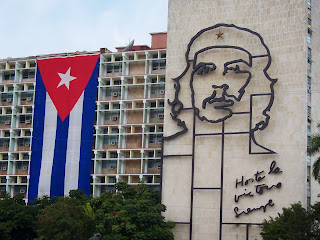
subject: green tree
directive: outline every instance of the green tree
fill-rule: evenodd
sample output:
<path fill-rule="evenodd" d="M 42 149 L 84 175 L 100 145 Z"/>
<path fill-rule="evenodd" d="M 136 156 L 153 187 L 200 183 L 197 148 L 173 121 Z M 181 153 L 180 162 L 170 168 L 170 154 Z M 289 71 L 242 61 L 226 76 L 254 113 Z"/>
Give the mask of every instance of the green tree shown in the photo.
<path fill-rule="evenodd" d="M 22 240 L 20 239 L 28 240 L 34 239 L 37 235 L 35 231 L 36 221 L 38 210 L 37 206 L 31 205 L 26 205 L 23 199 L 23 195 L 18 195 L 12 198 L 5 192 L 1 192 L 0 195 L 1 200 L 0 203 L 0 239 L 3 240 Z"/>
<path fill-rule="evenodd" d="M 313 238 L 316 236 L 315 233 L 316 226 L 319 226 L 319 222 L 314 221 L 314 216 L 312 212 L 308 212 L 302 207 L 300 203 L 295 203 L 297 204 L 293 204 L 288 208 L 283 208 L 283 213 L 279 214 L 276 218 L 270 218 L 270 220 L 264 220 L 262 224 L 262 232 L 260 233 L 264 240 L 301 240 L 320 239 L 318 238 Z"/>
<path fill-rule="evenodd" d="M 87 240 L 93 233 L 95 229 L 95 225 L 94 220 L 87 216 L 83 207 L 83 203 L 79 199 L 71 198 L 65 198 L 61 197 L 56 200 L 54 204 L 46 206 L 41 212 L 38 217 L 37 226 L 37 232 L 39 236 L 39 239 L 52 240 L 63 240 L 68 239 Z"/>
<path fill-rule="evenodd" d="M 172 222 L 165 222 L 161 212 L 165 211 L 166 207 L 159 203 L 159 193 L 151 190 L 147 185 L 140 184 L 136 190 L 125 183 L 121 182 L 116 184 L 117 194 L 102 194 L 101 197 L 91 199 L 89 203 L 91 208 L 94 212 L 96 223 L 96 231 L 102 234 L 104 240 L 170 240 L 174 239 L 171 230 L 175 224 Z"/>
<path fill-rule="evenodd" d="M 317 126 L 319 132 L 318 133 L 311 136 L 310 139 L 308 150 L 308 154 L 312 156 L 317 155 L 315 154 L 320 153 L 320 122 Z M 316 161 L 313 164 L 312 174 L 316 180 L 320 183 L 320 157 L 318 157 Z"/>

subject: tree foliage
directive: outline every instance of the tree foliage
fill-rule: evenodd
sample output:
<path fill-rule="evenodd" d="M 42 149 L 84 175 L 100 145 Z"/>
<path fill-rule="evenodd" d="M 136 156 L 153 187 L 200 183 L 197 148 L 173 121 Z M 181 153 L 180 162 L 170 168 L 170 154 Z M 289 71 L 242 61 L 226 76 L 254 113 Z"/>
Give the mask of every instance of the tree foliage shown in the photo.
<path fill-rule="evenodd" d="M 319 221 L 320 219 L 320 205 L 318 202 L 316 205 L 312 206 L 309 212 L 302 207 L 300 203 L 290 205 L 292 206 L 288 208 L 283 208 L 283 212 L 275 218 L 271 218 L 268 220 L 264 220 L 262 227 L 262 232 L 260 233 L 264 240 L 304 240 L 319 239 L 320 233 Z"/>
<path fill-rule="evenodd" d="M 318 133 L 313 135 L 310 138 L 310 142 L 308 148 L 308 155 L 309 153 L 312 157 L 313 156 L 317 154 L 320 153 L 320 133 Z M 312 170 L 312 174 L 316 180 L 320 183 L 320 157 L 318 157 L 316 161 L 313 164 Z M 317 126 L 319 132 L 320 132 L 320 122 Z"/>
<path fill-rule="evenodd" d="M 26 205 L 22 196 L 11 198 L 5 193 L 1 194 L 0 207 L 0 240 L 18 240 L 22 239 L 27 240 L 31 239 L 40 240 L 80 239 L 87 240 L 95 233 L 101 233 L 104 240 L 173 240 L 173 235 L 171 231 L 175 224 L 172 222 L 165 222 L 161 213 L 165 211 L 166 207 L 159 203 L 159 193 L 150 189 L 148 186 L 141 184 L 135 188 L 131 187 L 125 183 L 121 182 L 116 184 L 117 194 L 103 193 L 100 197 L 90 198 L 81 190 L 71 190 L 68 197 L 52 198 L 45 196 Z"/>
<path fill-rule="evenodd" d="M 94 198 L 89 202 L 90 206 L 94 213 L 97 225 L 96 232 L 100 232 L 103 236 L 103 240 L 169 240 L 174 239 L 171 230 L 174 226 L 174 222 L 165 222 L 161 212 L 165 211 L 166 207 L 159 203 L 159 194 L 156 192 L 151 190 L 148 186 L 141 184 L 136 191 L 131 187 L 124 183 L 116 183 L 117 194 L 113 195 L 109 194 L 104 194 L 99 198 Z"/>
<path fill-rule="evenodd" d="M 1 200 L 0 203 L 0 240 L 19 240 L 23 239 L 26 240 L 33 239 L 37 236 L 35 230 L 36 227 L 35 222 L 37 217 L 38 211 L 38 207 L 30 205 L 26 205 L 23 199 L 23 195 L 18 195 L 12 198 L 5 192 L 1 192 L 0 195 Z"/>
<path fill-rule="evenodd" d="M 71 239 L 87 240 L 93 233 L 95 229 L 95 224 L 93 220 L 85 214 L 85 212 L 81 203 L 78 199 L 68 198 L 60 198 L 53 204 L 48 206 L 44 209 L 42 211 L 38 218 L 37 223 L 38 228 L 37 232 L 39 236 L 39 239 L 44 239 L 49 240 L 53 239 L 58 240 Z"/>

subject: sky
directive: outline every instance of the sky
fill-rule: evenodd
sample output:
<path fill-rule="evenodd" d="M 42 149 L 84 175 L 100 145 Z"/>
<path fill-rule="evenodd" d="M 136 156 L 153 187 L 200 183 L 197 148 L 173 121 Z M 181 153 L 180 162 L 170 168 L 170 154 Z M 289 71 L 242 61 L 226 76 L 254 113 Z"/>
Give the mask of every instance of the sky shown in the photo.
<path fill-rule="evenodd" d="M 107 48 L 112 51 L 116 51 L 115 47 L 128 45 L 129 40 L 135 39 L 135 45 L 144 44 L 151 45 L 151 37 L 149 33 L 167 31 L 168 0 L 0 0 L 0 9 L 2 21 L 2 25 L 0 29 L 0 59 L 32 56 L 44 54 L 69 52 L 80 51 L 95 51 L 101 48 Z"/>

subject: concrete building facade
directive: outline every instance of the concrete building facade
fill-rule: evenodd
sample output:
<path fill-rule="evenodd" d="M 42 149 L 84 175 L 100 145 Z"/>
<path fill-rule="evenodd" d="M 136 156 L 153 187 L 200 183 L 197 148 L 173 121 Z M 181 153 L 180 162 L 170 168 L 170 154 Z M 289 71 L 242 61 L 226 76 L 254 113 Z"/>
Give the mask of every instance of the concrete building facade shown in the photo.
<path fill-rule="evenodd" d="M 152 46 L 142 45 L 133 46 L 130 51 L 123 51 L 125 47 L 119 47 L 116 52 L 111 52 L 106 49 L 100 49 L 100 69 L 97 89 L 96 112 L 91 167 L 91 192 L 95 197 L 106 191 L 115 192 L 115 182 L 124 181 L 133 186 L 142 181 L 155 189 L 160 189 L 161 147 L 161 140 L 163 131 L 166 55 L 166 32 L 152 33 Z M 94 52 L 79 52 L 45 55 L 22 58 L 0 60 L 0 87 L 1 91 L 0 114 L 0 190 L 6 191 L 12 196 L 23 193 L 26 199 L 28 195 L 29 173 L 33 126 L 33 120 L 36 70 L 37 64 L 36 59 L 45 58 L 73 56 L 99 53 L 99 50 Z"/>
<path fill-rule="evenodd" d="M 315 50 L 319 47 L 315 22 L 319 19 L 319 15 L 315 9 L 319 9 L 319 1 L 250 1 L 234 0 L 230 1 L 208 0 L 201 1 L 169 0 L 169 6 L 166 79 L 174 80 L 166 82 L 166 98 L 170 100 L 165 109 L 164 137 L 163 150 L 162 201 L 167 207 L 165 218 L 176 222 L 175 239 L 220 239 L 261 239 L 259 234 L 261 222 L 270 216 L 277 216 L 278 212 L 296 202 L 300 202 L 306 207 L 317 200 L 318 184 L 312 180 L 310 174 L 312 162 L 306 151 L 311 133 L 316 131 L 316 126 L 319 121 L 319 111 L 316 106 L 319 96 L 317 73 L 319 66 L 313 58 L 319 53 Z"/>

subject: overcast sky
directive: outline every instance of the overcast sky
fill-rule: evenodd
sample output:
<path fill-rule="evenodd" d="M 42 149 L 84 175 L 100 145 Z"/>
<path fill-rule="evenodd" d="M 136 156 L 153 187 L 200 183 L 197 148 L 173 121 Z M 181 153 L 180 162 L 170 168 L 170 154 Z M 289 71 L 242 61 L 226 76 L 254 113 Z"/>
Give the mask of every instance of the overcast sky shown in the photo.
<path fill-rule="evenodd" d="M 168 0 L 0 0 L 0 15 L 2 19 L 2 24 L 0 30 L 0 59 L 11 57 L 24 57 L 43 54 L 79 51 L 85 50 L 90 51 L 98 50 L 102 47 L 105 47 L 114 52 L 116 47 L 128 44 L 129 40 L 135 39 L 135 44 L 146 44 L 150 46 L 151 40 L 149 33 L 167 31 L 167 16 Z"/>

